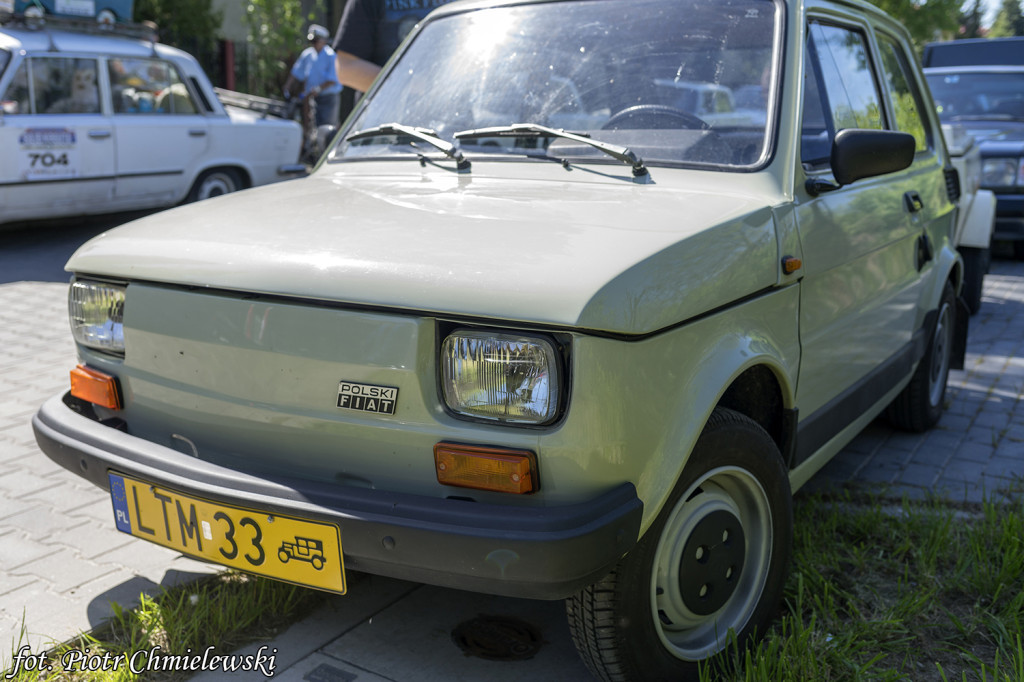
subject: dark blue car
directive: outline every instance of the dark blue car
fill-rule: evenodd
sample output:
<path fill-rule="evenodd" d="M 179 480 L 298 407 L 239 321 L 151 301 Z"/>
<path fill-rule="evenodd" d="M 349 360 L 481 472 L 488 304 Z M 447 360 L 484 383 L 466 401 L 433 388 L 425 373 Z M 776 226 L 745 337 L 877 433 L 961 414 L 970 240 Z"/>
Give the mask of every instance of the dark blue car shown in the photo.
<path fill-rule="evenodd" d="M 993 240 L 1012 242 L 1016 258 L 1024 258 L 1024 38 L 962 40 L 928 44 L 923 55 L 925 73 L 942 122 L 962 126 L 979 141 L 982 160 L 982 187 L 993 191 L 997 198 L 997 211 Z"/>

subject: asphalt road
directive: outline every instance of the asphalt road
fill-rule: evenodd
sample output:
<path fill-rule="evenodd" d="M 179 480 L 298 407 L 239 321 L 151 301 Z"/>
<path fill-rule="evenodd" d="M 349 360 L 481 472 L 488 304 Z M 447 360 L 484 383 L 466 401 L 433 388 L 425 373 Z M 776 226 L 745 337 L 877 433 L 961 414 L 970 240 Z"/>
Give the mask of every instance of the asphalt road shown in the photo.
<path fill-rule="evenodd" d="M 64 269 L 64 264 L 78 247 L 92 237 L 145 214 L 137 212 L 96 217 L 0 225 L 0 284 L 23 281 L 68 282 L 70 276 Z"/>

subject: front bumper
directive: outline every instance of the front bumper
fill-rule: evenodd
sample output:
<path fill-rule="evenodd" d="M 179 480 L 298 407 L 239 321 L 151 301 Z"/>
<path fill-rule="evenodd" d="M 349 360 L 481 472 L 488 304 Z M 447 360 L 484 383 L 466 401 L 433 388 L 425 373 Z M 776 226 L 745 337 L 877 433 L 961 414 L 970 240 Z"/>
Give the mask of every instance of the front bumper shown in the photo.
<path fill-rule="evenodd" d="M 38 446 L 55 462 L 103 489 L 109 489 L 108 469 L 192 495 L 235 506 L 332 523 L 339 525 L 346 568 L 419 582 L 507 596 L 547 599 L 565 598 L 603 576 L 637 541 L 643 507 L 632 484 L 626 483 L 586 503 L 555 507 L 516 507 L 384 492 L 296 479 L 260 477 L 215 465 L 112 428 L 73 411 L 60 395 L 45 402 L 32 420 Z"/>
<path fill-rule="evenodd" d="M 992 240 L 1007 241 L 1019 241 L 1024 240 L 1024 195 L 997 194 L 996 216 Z"/>

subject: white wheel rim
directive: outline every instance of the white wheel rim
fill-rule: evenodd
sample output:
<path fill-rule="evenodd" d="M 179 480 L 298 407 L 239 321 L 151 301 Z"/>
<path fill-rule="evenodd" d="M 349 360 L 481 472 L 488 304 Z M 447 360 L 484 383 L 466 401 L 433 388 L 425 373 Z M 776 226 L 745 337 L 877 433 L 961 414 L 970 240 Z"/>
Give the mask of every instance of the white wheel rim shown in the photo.
<path fill-rule="evenodd" d="M 203 180 L 200 186 L 197 199 L 201 200 L 230 193 L 236 190 L 235 184 L 231 177 L 224 173 L 214 173 Z"/>
<path fill-rule="evenodd" d="M 763 593 L 771 562 L 773 531 L 771 511 L 767 495 L 760 483 L 749 471 L 739 467 L 723 467 L 708 472 L 690 487 L 672 510 L 660 537 L 652 569 L 651 590 L 651 613 L 656 631 L 667 650 L 678 658 L 689 661 L 702 660 L 724 649 L 731 630 L 739 633 L 749 621 Z M 743 540 L 742 564 L 724 603 L 712 613 L 702 615 L 687 605 L 694 603 L 694 590 L 701 591 L 706 586 L 698 586 L 685 575 L 681 584 L 680 574 L 691 573 L 684 566 L 693 565 L 694 556 L 684 556 L 684 548 L 704 521 L 703 528 L 730 514 L 740 524 Z"/>

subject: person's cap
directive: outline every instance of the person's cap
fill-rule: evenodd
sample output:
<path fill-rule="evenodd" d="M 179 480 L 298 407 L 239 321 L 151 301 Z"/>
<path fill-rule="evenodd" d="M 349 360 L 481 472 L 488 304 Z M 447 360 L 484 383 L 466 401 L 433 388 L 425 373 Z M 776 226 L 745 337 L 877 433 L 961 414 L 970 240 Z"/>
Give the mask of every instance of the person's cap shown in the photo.
<path fill-rule="evenodd" d="M 319 39 L 326 40 L 329 38 L 330 34 L 326 28 L 317 24 L 311 24 L 308 29 L 307 39 L 311 42 Z"/>

